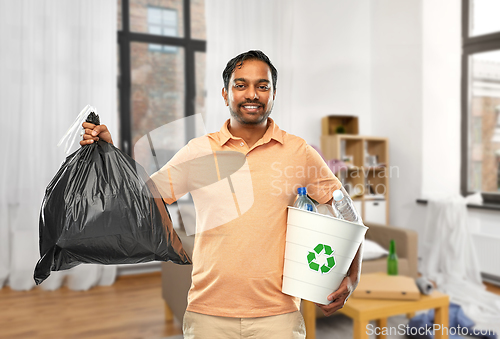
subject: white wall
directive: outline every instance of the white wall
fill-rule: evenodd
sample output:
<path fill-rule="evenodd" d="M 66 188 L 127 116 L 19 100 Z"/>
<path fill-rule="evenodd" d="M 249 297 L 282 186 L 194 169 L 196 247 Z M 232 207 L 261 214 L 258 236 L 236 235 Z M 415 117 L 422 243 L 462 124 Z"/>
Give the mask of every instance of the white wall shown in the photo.
<path fill-rule="evenodd" d="M 370 53 L 370 1 L 317 0 L 313 1 L 296 0 L 292 1 L 284 0 L 271 2 L 264 0 L 254 1 L 250 4 L 242 0 L 206 0 L 207 18 L 217 18 L 217 20 L 207 20 L 207 77 L 206 124 L 208 132 L 217 131 L 229 115 L 220 94 L 222 86 L 221 73 L 227 61 L 239 53 L 253 49 L 260 49 L 268 55 L 278 70 L 277 96 L 271 116 L 282 129 L 302 137 L 310 144 L 320 146 L 321 118 L 327 115 L 354 115 L 360 118 L 360 132 L 366 134 L 371 132 Z M 260 25 L 248 24 L 247 17 L 258 17 Z M 248 15 L 244 19 L 233 13 L 244 12 Z"/>
<path fill-rule="evenodd" d="M 412 223 L 415 219 L 416 198 L 420 196 L 420 190 L 422 182 L 422 88 L 422 59 L 421 54 L 422 46 L 421 31 L 422 25 L 421 0 L 373 0 L 371 4 L 371 32 L 372 76 L 371 80 L 372 124 L 372 135 L 389 137 L 390 166 L 395 166 L 389 182 L 390 204 L 390 224 L 412 228 Z"/>
<path fill-rule="evenodd" d="M 321 1 L 296 1 L 294 10 L 292 55 L 294 68 L 294 73 L 292 94 L 290 98 L 281 97 L 276 100 L 291 100 L 293 104 L 291 114 L 293 118 L 287 131 L 303 137 L 308 143 L 319 146 L 321 131 L 321 117 L 334 114 L 359 116 L 361 134 L 371 133 L 370 52 L 370 1 Z"/>
<path fill-rule="evenodd" d="M 423 28 L 422 32 L 423 42 L 422 54 L 423 58 L 423 79 L 422 83 L 423 95 L 422 108 L 423 128 L 422 196 L 426 198 L 438 194 L 458 194 L 460 190 L 460 131 L 461 113 L 460 109 L 461 39 L 461 2 L 454 0 L 425 0 L 423 4 L 422 12 Z"/>

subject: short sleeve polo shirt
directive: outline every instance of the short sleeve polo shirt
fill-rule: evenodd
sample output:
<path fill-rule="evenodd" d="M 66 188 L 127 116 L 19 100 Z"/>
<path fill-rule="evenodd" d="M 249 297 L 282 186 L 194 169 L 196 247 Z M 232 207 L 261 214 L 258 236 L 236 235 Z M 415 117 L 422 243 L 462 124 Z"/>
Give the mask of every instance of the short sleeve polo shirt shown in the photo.
<path fill-rule="evenodd" d="M 193 263 L 192 282 L 188 297 L 188 311 L 224 317 L 258 317 L 282 314 L 297 311 L 300 306 L 300 299 L 281 293 L 286 231 L 287 207 L 293 204 L 299 187 L 307 187 L 308 194 L 318 202 L 325 203 L 331 199 L 333 192 L 342 186 L 317 152 L 302 139 L 280 129 L 272 119 L 268 117 L 268 127 L 263 137 L 250 148 L 243 139 L 233 136 L 228 129 L 229 120 L 222 126 L 221 130 L 192 140 L 152 177 L 166 202 L 170 204 L 189 191 L 192 195 L 196 211 L 196 233 L 192 259 Z"/>

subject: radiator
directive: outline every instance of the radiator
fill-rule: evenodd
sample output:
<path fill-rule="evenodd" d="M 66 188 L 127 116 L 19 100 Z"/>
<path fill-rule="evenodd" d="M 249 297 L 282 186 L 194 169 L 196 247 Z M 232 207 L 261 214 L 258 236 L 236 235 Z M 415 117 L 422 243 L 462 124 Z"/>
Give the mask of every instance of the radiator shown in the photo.
<path fill-rule="evenodd" d="M 481 272 L 486 280 L 493 280 L 496 284 L 500 283 L 500 237 L 475 233 L 473 236 L 473 241 L 476 251 L 479 262 Z"/>

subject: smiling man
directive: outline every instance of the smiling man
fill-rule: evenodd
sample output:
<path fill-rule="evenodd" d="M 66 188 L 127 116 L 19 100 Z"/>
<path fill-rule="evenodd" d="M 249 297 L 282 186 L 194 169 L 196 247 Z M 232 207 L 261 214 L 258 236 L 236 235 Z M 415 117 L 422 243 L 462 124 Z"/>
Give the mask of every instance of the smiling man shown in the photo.
<path fill-rule="evenodd" d="M 260 338 L 264 339 L 283 338 L 305 338 L 304 321 L 300 312 L 300 299 L 281 293 L 286 233 L 287 206 L 293 205 L 297 187 L 306 187 L 310 196 L 320 203 L 331 203 L 333 191 L 340 188 L 341 184 L 327 166 L 319 154 L 302 139 L 281 130 L 269 116 L 273 108 L 277 87 L 277 71 L 267 56 L 260 51 L 250 51 L 241 54 L 229 61 L 223 73 L 224 86 L 222 96 L 230 112 L 230 117 L 218 132 L 193 139 L 172 158 L 165 166 L 152 176 L 165 201 L 170 204 L 180 198 L 176 191 L 185 192 L 191 181 L 200 179 L 182 173 L 173 178 L 172 173 L 182 165 L 208 153 L 216 159 L 224 152 L 236 152 L 246 159 L 242 171 L 248 174 L 248 182 L 242 183 L 235 180 L 229 183 L 229 199 L 223 204 L 231 204 L 244 185 L 251 183 L 252 193 L 248 189 L 242 190 L 248 195 L 254 194 L 252 204 L 243 211 L 238 208 L 235 218 L 216 227 L 205 227 L 212 219 L 221 217 L 218 213 L 225 213 L 210 207 L 210 202 L 202 203 L 193 195 L 196 211 L 197 228 L 205 231 L 196 234 L 192 258 L 193 263 L 192 282 L 188 297 L 188 305 L 183 321 L 184 339 Z M 353 261 L 348 275 L 343 281 L 337 291 L 333 291 L 327 298 L 332 301 L 329 305 L 318 305 L 325 315 L 330 315 L 341 308 L 359 281 L 362 246 Z M 82 145 L 91 143 L 100 138 L 111 143 L 111 136 L 105 125 L 95 126 L 84 122 L 85 133 Z M 222 204 L 216 195 L 216 189 L 212 189 L 215 203 Z"/>
<path fill-rule="evenodd" d="M 268 123 L 267 119 L 271 113 L 273 107 L 276 94 L 277 71 L 272 64 L 259 59 L 250 59 L 245 60 L 245 66 L 239 58 L 235 58 L 230 61 L 223 73 L 224 87 L 222 90 L 222 95 L 231 115 L 231 128 L 237 129 L 243 131 L 251 125 L 256 126 L 250 128 L 266 129 Z M 249 52 L 258 55 L 256 51 Z"/>

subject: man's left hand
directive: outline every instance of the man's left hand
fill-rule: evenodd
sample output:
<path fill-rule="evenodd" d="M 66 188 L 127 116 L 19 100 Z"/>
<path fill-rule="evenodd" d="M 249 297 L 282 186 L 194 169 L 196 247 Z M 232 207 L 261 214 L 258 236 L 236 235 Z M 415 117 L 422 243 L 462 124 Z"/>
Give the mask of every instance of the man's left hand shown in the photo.
<path fill-rule="evenodd" d="M 343 307 L 349 297 L 354 290 L 357 284 L 358 283 L 354 284 L 350 277 L 346 276 L 341 283 L 338 289 L 327 297 L 328 300 L 333 301 L 327 305 L 323 305 L 315 303 L 322 311 L 325 316 L 331 316 L 335 312 Z"/>

